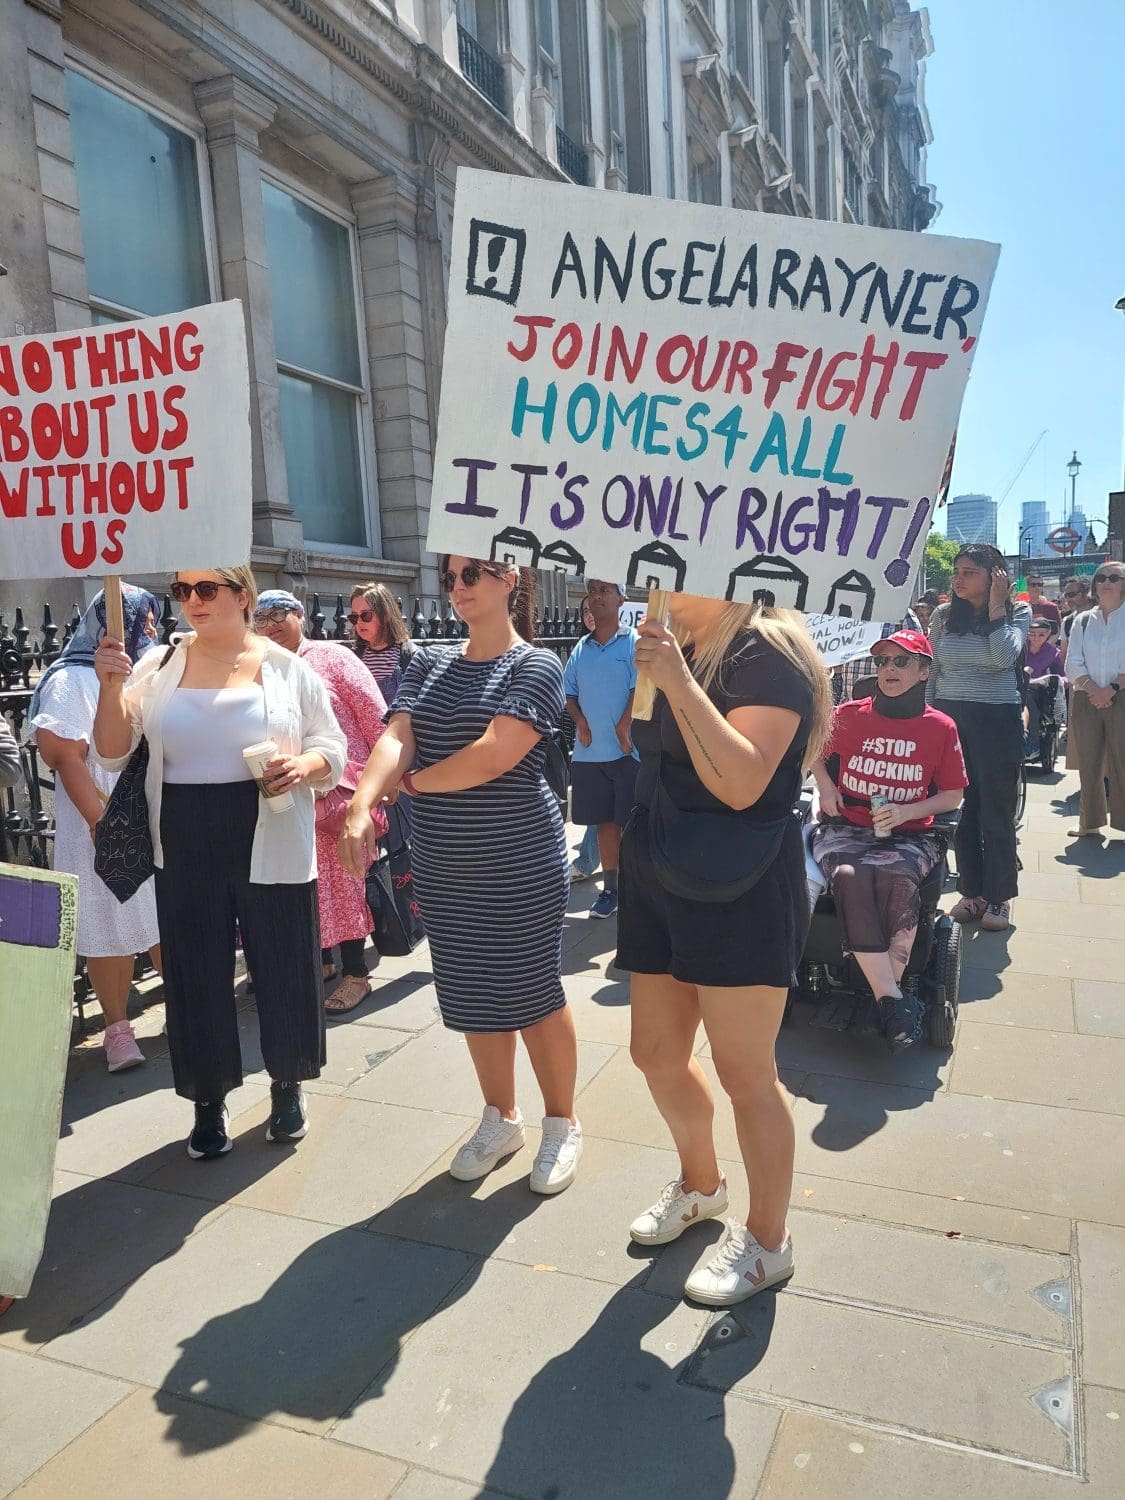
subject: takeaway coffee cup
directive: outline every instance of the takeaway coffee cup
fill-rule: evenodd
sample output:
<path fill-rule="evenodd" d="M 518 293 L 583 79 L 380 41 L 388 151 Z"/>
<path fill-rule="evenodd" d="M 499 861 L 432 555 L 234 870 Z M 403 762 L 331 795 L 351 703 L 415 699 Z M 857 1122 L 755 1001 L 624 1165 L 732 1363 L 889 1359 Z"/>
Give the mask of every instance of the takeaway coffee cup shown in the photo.
<path fill-rule="evenodd" d="M 264 779 L 265 765 L 278 754 L 278 747 L 275 742 L 268 740 L 243 749 L 243 757 L 271 811 L 277 813 L 290 810 L 295 806 L 291 792 L 275 793 L 269 789 Z"/>

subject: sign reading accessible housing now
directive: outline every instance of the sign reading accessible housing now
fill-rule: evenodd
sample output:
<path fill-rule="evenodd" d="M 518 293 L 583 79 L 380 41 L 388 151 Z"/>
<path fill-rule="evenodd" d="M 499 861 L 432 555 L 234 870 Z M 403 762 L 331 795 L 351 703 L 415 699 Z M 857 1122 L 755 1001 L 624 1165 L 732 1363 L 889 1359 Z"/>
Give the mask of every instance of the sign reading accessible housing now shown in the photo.
<path fill-rule="evenodd" d="M 458 176 L 441 406 L 428 541 L 429 548 L 623 580 L 633 585 L 784 606 L 858 620 L 897 619 L 903 612 L 959 412 L 998 254 L 995 245 L 610 193 L 461 169 Z"/>
<path fill-rule="evenodd" d="M 44 578 L 98 574 L 146 574 L 180 567 L 225 566 L 246 562 L 251 546 L 251 454 L 246 340 L 241 303 L 232 301 L 161 317 L 0 342 L 0 578 Z"/>

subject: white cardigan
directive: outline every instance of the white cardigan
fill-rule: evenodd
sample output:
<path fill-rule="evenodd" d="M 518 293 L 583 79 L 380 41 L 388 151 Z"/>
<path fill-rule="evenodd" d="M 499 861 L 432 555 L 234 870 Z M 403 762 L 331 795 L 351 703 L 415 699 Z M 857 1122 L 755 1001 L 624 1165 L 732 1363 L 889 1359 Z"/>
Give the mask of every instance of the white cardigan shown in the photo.
<path fill-rule="evenodd" d="M 267 718 L 267 736 L 278 744 L 281 754 L 321 753 L 330 766 L 329 774 L 315 784 L 317 792 L 333 788 L 343 774 L 347 753 L 346 740 L 335 719 L 323 681 L 296 655 L 268 641 L 261 671 Z M 175 637 L 175 650 L 162 668 L 166 650 L 156 647 L 145 654 L 125 683 L 124 695 L 132 726 L 132 743 L 128 753 L 115 758 L 101 754 L 96 742 L 92 747 L 96 760 L 110 771 L 121 771 L 144 733 L 150 747 L 146 789 L 155 865 L 164 868 L 160 829 L 164 756 L 162 730 L 164 710 L 183 678 L 188 652 L 196 638 L 194 632 Z M 252 850 L 250 879 L 257 884 L 300 884 L 316 879 L 314 784 L 306 781 L 292 789 L 295 807 L 287 813 L 272 813 L 261 796 Z"/>

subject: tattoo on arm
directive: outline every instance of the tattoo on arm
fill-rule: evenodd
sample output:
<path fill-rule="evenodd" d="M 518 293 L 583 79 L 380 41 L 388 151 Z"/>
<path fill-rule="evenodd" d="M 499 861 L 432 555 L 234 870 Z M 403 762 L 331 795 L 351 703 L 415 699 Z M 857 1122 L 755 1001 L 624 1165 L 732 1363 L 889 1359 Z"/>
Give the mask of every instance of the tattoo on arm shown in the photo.
<path fill-rule="evenodd" d="M 681 718 L 682 722 L 692 735 L 717 779 L 722 779 L 722 773 L 707 748 L 703 740 L 686 712 L 681 711 Z"/>

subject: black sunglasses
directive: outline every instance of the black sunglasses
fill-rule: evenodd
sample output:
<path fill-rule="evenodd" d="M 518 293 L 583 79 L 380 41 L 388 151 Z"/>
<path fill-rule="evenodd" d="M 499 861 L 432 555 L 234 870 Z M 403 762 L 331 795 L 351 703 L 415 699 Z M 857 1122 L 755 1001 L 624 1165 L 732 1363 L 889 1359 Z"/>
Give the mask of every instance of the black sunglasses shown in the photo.
<path fill-rule="evenodd" d="M 440 577 L 441 586 L 445 592 L 451 593 L 459 578 L 466 587 L 471 588 L 477 585 L 484 574 L 499 579 L 504 575 L 498 570 L 472 561 L 463 567 L 458 575 L 448 568 Z"/>
<path fill-rule="evenodd" d="M 227 582 L 217 582 L 206 580 L 195 584 L 178 581 L 171 583 L 170 594 L 178 602 L 183 602 L 189 599 L 194 591 L 202 602 L 209 602 L 215 599 L 220 588 L 232 589 L 236 592 L 241 592 L 241 586 Z"/>
<path fill-rule="evenodd" d="M 284 623 L 290 611 L 281 606 L 274 606 L 255 613 L 254 618 L 255 629 L 259 629 L 267 623 L 278 624 Z"/>
<path fill-rule="evenodd" d="M 1101 584 L 1107 582 L 1125 582 L 1125 575 L 1119 575 L 1100 573 L 1096 573 L 1093 579 L 1094 584 Z"/>
<path fill-rule="evenodd" d="M 1069 600 L 1082 597 L 1082 591 L 1078 590 L 1071 590 L 1069 591 L 1064 591 L 1062 598 Z"/>
<path fill-rule="evenodd" d="M 351 612 L 347 615 L 347 619 L 353 627 L 359 622 L 370 623 L 375 617 L 375 612 L 371 609 L 367 609 L 357 612 Z"/>
<path fill-rule="evenodd" d="M 880 654 L 873 657 L 877 670 L 892 666 L 901 670 L 913 662 L 925 659 L 912 654 L 900 654 L 894 655 Z"/>

